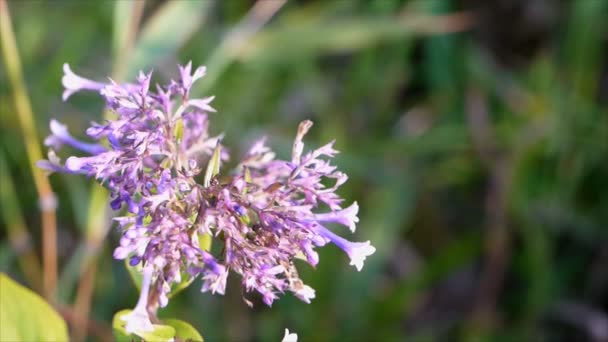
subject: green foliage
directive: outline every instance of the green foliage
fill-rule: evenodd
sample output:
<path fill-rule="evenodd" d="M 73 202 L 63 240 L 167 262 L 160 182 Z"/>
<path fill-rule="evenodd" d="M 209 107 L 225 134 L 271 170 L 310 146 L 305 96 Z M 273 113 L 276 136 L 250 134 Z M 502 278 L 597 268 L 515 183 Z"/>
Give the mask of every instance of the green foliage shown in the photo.
<path fill-rule="evenodd" d="M 221 160 L 220 161 L 221 151 L 221 145 L 218 143 L 214 150 L 214 151 L 208 163 L 204 177 L 203 185 L 206 187 L 209 187 L 214 176 L 219 175 Z"/>
<path fill-rule="evenodd" d="M 46 302 L 39 296 L 28 289 L 20 285 L 11 279 L 4 273 L 0 273 L 0 341 L 68 341 L 68 333 L 66 324 L 60 315 Z"/>
<path fill-rule="evenodd" d="M 564 309 L 564 301 L 606 315 L 608 281 L 605 275 L 608 210 L 608 98 L 605 38 L 608 23 L 607 0 L 555 1 L 513 1 L 509 11 L 495 2 L 482 1 L 484 8 L 466 8 L 471 1 L 442 0 L 322 1 L 289 1 L 273 16 L 263 0 L 253 13 L 249 1 L 147 1 L 132 51 L 122 50 L 133 18 L 134 2 L 92 3 L 10 1 L 27 87 L 30 92 L 40 138 L 47 134 L 50 115 L 64 121 L 80 139 L 86 122 L 102 120 L 100 103 L 85 95 L 74 96 L 69 104 L 60 103 L 61 66 L 65 61 L 95 79 L 103 79 L 117 57 L 130 78 L 140 67 L 153 68 L 157 79 L 176 78 L 175 62 L 207 65 L 209 74 L 191 96 L 217 95 L 213 105 L 219 112 L 210 117 L 212 134 L 224 131 L 231 158 L 225 168 L 229 171 L 253 140 L 265 135 L 281 157 L 288 157 L 298 121 L 312 119 L 316 127 L 306 139 L 308 148 L 336 139 L 340 154 L 335 163 L 350 176 L 341 193 L 349 202 L 357 200 L 361 208 L 358 229 L 352 240 L 371 240 L 377 249 L 361 272 L 354 272 L 346 257 L 331 245 L 319 250 L 320 262 L 317 268 L 298 267 L 305 282 L 316 289 L 316 297 L 309 306 L 287 295 L 267 310 L 253 295 L 254 310 L 242 303 L 239 279 L 229 278 L 226 297 L 199 293 L 198 284 L 175 287 L 169 307 L 161 309 L 161 316 L 182 317 L 204 331 L 207 340 L 276 340 L 286 326 L 307 341 L 496 340 L 591 340 L 590 332 Z M 60 302 L 69 305 L 82 265 L 90 255 L 82 223 L 90 193 L 76 190 L 75 178 L 52 177 L 59 202 L 60 262 L 63 267 Z M 29 175 L 22 141 L 11 106 L 0 106 L 0 145 L 17 192 L 18 205 L 3 205 L 3 211 L 21 209 L 35 247 L 40 234 L 36 192 Z M 138 273 L 119 262 L 110 262 L 117 235 L 111 233 L 100 251 L 100 269 L 92 309 L 93 319 L 107 321 L 117 310 L 136 300 L 136 291 L 125 283 Z M 486 327 L 471 317 L 471 309 L 485 298 L 479 292 L 495 255 L 504 258 Z M 20 254 L 10 245 L 0 243 L 2 268 L 19 276 Z M 10 103 L 5 73 L 0 70 L 0 102 Z M 443 15 L 458 14 L 460 9 L 472 9 L 470 20 L 446 21 Z M 200 182 L 210 182 L 220 163 L 212 162 Z M 211 251 L 209 236 L 200 236 L 200 246 Z M 182 325 L 166 323 L 179 333 Z M 7 224 L 15 216 L 3 214 Z"/>
<path fill-rule="evenodd" d="M 142 28 L 128 64 L 128 76 L 133 77 L 141 69 L 149 69 L 155 67 L 163 60 L 172 56 L 186 41 L 190 39 L 197 29 L 205 19 L 207 10 L 211 7 L 212 1 L 169 1 L 156 11 L 153 17 L 149 18 L 147 22 Z"/>

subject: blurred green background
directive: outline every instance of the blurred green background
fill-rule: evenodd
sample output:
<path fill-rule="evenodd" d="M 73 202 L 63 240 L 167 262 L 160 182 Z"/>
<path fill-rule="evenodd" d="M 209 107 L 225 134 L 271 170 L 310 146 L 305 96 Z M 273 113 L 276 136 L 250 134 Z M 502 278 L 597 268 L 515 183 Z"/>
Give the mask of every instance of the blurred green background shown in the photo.
<path fill-rule="evenodd" d="M 226 296 L 201 295 L 198 281 L 171 301 L 160 317 L 176 317 L 192 323 L 210 341 L 279 341 L 285 327 L 298 333 L 301 341 L 418 341 L 452 340 L 541 341 L 608 340 L 608 52 L 608 0 L 443 0 L 238 1 L 53 1 L 15 0 L 8 3 L 39 142 L 48 134 L 48 120 L 56 117 L 81 138 L 89 121 L 102 118 L 103 101 L 93 94 L 74 95 L 67 104 L 61 101 L 62 64 L 68 62 L 76 73 L 99 81 L 112 74 L 127 80 L 138 68 L 153 69 L 159 83 L 177 75 L 176 63 L 206 64 L 209 74 L 194 90 L 194 96 L 216 95 L 211 133 L 224 132 L 234 161 L 255 138 L 265 135 L 282 157 L 288 156 L 298 122 L 307 118 L 316 122 L 306 145 L 312 148 L 334 138 L 341 153 L 335 163 L 351 177 L 341 192 L 348 202 L 359 201 L 361 220 L 353 240 L 371 240 L 377 249 L 360 273 L 348 264 L 348 258 L 332 245 L 319 250 L 321 262 L 316 270 L 301 264 L 301 278 L 316 290 L 317 298 L 308 306 L 288 294 L 269 308 L 258 301 L 252 310 L 242 302 L 239 279 L 230 279 Z M 138 295 L 123 264 L 110 256 L 119 236 L 113 228 L 105 235 L 103 218 L 97 231 L 88 230 L 90 181 L 82 177 L 54 175 L 49 180 L 58 198 L 57 219 L 59 279 L 56 304 L 74 332 L 84 325 L 73 315 L 90 303 L 88 340 L 102 340 L 111 333 L 111 318 L 117 310 L 134 307 Z M 41 214 L 4 60 L 0 67 L 0 151 L 3 183 L 0 239 L 0 271 L 38 291 L 41 284 L 28 283 L 22 260 L 26 254 L 41 260 Z M 91 235 L 102 241 L 99 251 L 91 246 Z M 89 296 L 82 279 L 92 280 Z"/>

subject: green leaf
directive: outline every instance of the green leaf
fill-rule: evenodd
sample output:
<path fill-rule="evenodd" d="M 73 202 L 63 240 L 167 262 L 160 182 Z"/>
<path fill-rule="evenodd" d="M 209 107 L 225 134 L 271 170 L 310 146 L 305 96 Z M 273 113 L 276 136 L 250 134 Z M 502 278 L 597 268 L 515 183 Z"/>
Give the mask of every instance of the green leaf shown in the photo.
<path fill-rule="evenodd" d="M 167 341 L 173 339 L 176 335 L 176 329 L 168 325 L 161 325 L 153 324 L 154 330 L 152 331 L 139 334 L 129 334 L 125 329 L 125 323 L 122 319 L 123 316 L 128 314 L 133 310 L 126 309 L 118 312 L 114 315 L 112 325 L 115 338 L 117 342 L 129 342 L 133 341 L 135 336 L 142 338 L 146 341 Z"/>
<path fill-rule="evenodd" d="M 299 16 L 286 16 L 275 25 L 264 30 L 247 40 L 245 44 L 227 52 L 228 56 L 243 61 L 255 61 L 278 62 L 325 54 L 338 53 L 352 51 L 374 46 L 380 43 L 398 40 L 423 34 L 445 31 L 448 23 L 445 17 L 429 15 L 423 12 L 410 15 L 375 17 L 351 17 L 347 19 L 338 19 L 324 20 L 316 16 L 303 15 Z M 461 30 L 469 24 L 463 22 L 461 26 L 455 26 L 449 30 L 457 31 Z M 280 46 L 281 53 L 275 53 Z"/>
<path fill-rule="evenodd" d="M 184 321 L 176 319 L 163 319 L 164 323 L 174 328 L 176 332 L 176 337 L 184 341 L 203 342 L 204 340 L 200 333 L 190 324 Z"/>
<path fill-rule="evenodd" d="M 204 20 L 207 12 L 213 2 L 211 1 L 169 1 L 164 4 L 143 26 L 140 37 L 136 43 L 132 57 L 129 61 L 128 76 L 134 76 L 136 72 L 142 69 L 156 66 L 164 59 L 174 54 L 183 44 L 187 42 Z"/>
<path fill-rule="evenodd" d="M 15 282 L 3 273 L 0 273 L 0 341 L 69 341 L 67 327 L 64 321 L 58 313 L 46 302 L 39 296 L 33 292 Z"/>
<path fill-rule="evenodd" d="M 221 151 L 221 147 L 219 141 L 214 151 L 212 156 L 209 161 L 204 178 L 204 183 L 202 184 L 206 187 L 209 187 L 211 180 L 215 175 L 219 174 L 221 160 L 220 159 Z"/>
<path fill-rule="evenodd" d="M 168 341 L 174 338 L 176 334 L 176 332 L 174 328 L 170 326 L 166 325 L 157 325 L 153 325 L 154 329 L 153 331 L 144 333 L 140 336 L 146 341 Z"/>

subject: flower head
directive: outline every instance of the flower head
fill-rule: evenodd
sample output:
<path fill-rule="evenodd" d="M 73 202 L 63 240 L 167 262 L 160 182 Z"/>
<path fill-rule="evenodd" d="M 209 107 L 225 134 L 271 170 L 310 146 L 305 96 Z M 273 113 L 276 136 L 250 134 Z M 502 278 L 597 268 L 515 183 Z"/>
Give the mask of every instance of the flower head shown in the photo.
<path fill-rule="evenodd" d="M 312 126 L 312 121 L 303 121 L 298 128 L 289 161 L 278 159 L 263 139 L 256 142 L 242 158 L 233 172 L 220 172 L 220 165 L 230 157 L 220 143 L 222 135 L 210 136 L 208 114 L 215 111 L 211 105 L 213 97 L 189 98 L 192 84 L 205 75 L 205 67 L 199 67 L 192 74 L 192 65 L 179 66 L 180 79 L 163 86 L 150 87 L 152 74 L 139 73 L 136 83 L 119 84 L 111 80 L 106 84 L 91 81 L 74 74 L 66 63 L 64 67 L 65 98 L 80 90 L 96 91 L 104 97 L 108 108 L 116 114 L 116 119 L 91 124 L 86 133 L 95 143 L 83 142 L 72 137 L 65 126 L 54 120 L 50 122 L 52 135 L 44 142 L 50 147 L 49 160 L 41 161 L 38 165 L 50 171 L 84 174 L 97 180 L 111 191 L 111 208 L 124 211 L 114 219 L 122 235 L 114 253 L 116 259 L 128 259 L 131 266 L 143 265 L 146 286 L 135 310 L 125 319 L 129 330 L 144 330 L 150 327 L 146 309 L 148 292 L 154 290 L 160 306 L 166 305 L 172 285 L 197 277 L 202 279 L 202 292 L 225 294 L 227 277 L 230 271 L 240 275 L 245 292 L 257 292 L 265 304 L 270 305 L 283 293 L 290 292 L 307 304 L 315 298 L 315 290 L 300 280 L 294 259 L 303 259 L 313 267 L 319 263 L 319 256 L 315 249 L 330 242 L 343 250 L 357 269 L 361 271 L 365 258 L 376 251 L 368 242 L 351 242 L 337 235 L 323 225 L 331 223 L 343 225 L 355 232 L 359 207 L 356 202 L 343 209 L 337 190 L 348 178 L 330 162 L 338 152 L 332 142 L 305 153 L 303 138 Z M 54 153 L 65 144 L 88 154 L 84 156 L 69 156 L 63 164 Z M 202 247 L 199 241 L 203 235 L 213 236 L 213 241 L 222 245 L 221 252 L 214 253 Z M 197 179 L 203 169 L 207 170 L 204 183 L 200 184 Z"/>

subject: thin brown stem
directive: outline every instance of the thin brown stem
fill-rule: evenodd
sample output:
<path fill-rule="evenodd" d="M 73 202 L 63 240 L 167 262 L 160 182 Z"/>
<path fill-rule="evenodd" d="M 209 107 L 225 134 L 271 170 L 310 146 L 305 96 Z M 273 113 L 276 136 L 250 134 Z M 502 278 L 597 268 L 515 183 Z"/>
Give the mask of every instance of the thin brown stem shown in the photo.
<path fill-rule="evenodd" d="M 478 294 L 473 309 L 470 320 L 473 330 L 483 333 L 493 326 L 496 321 L 496 311 L 497 299 L 501 290 L 509 253 L 509 235 L 507 223 L 507 199 L 510 177 L 510 166 L 509 159 L 498 148 L 486 104 L 482 96 L 478 91 L 473 90 L 469 92 L 467 113 L 469 125 L 474 145 L 481 160 L 489 171 L 489 189 L 486 199 L 486 216 L 485 261 L 480 278 Z"/>
<path fill-rule="evenodd" d="M 94 260 L 84 273 L 81 278 L 74 306 L 74 311 L 76 314 L 74 318 L 73 335 L 72 334 L 73 341 L 79 342 L 85 340 L 86 334 L 87 323 L 90 311 L 92 294 L 94 289 L 95 275 L 97 268 L 97 264 Z"/>

